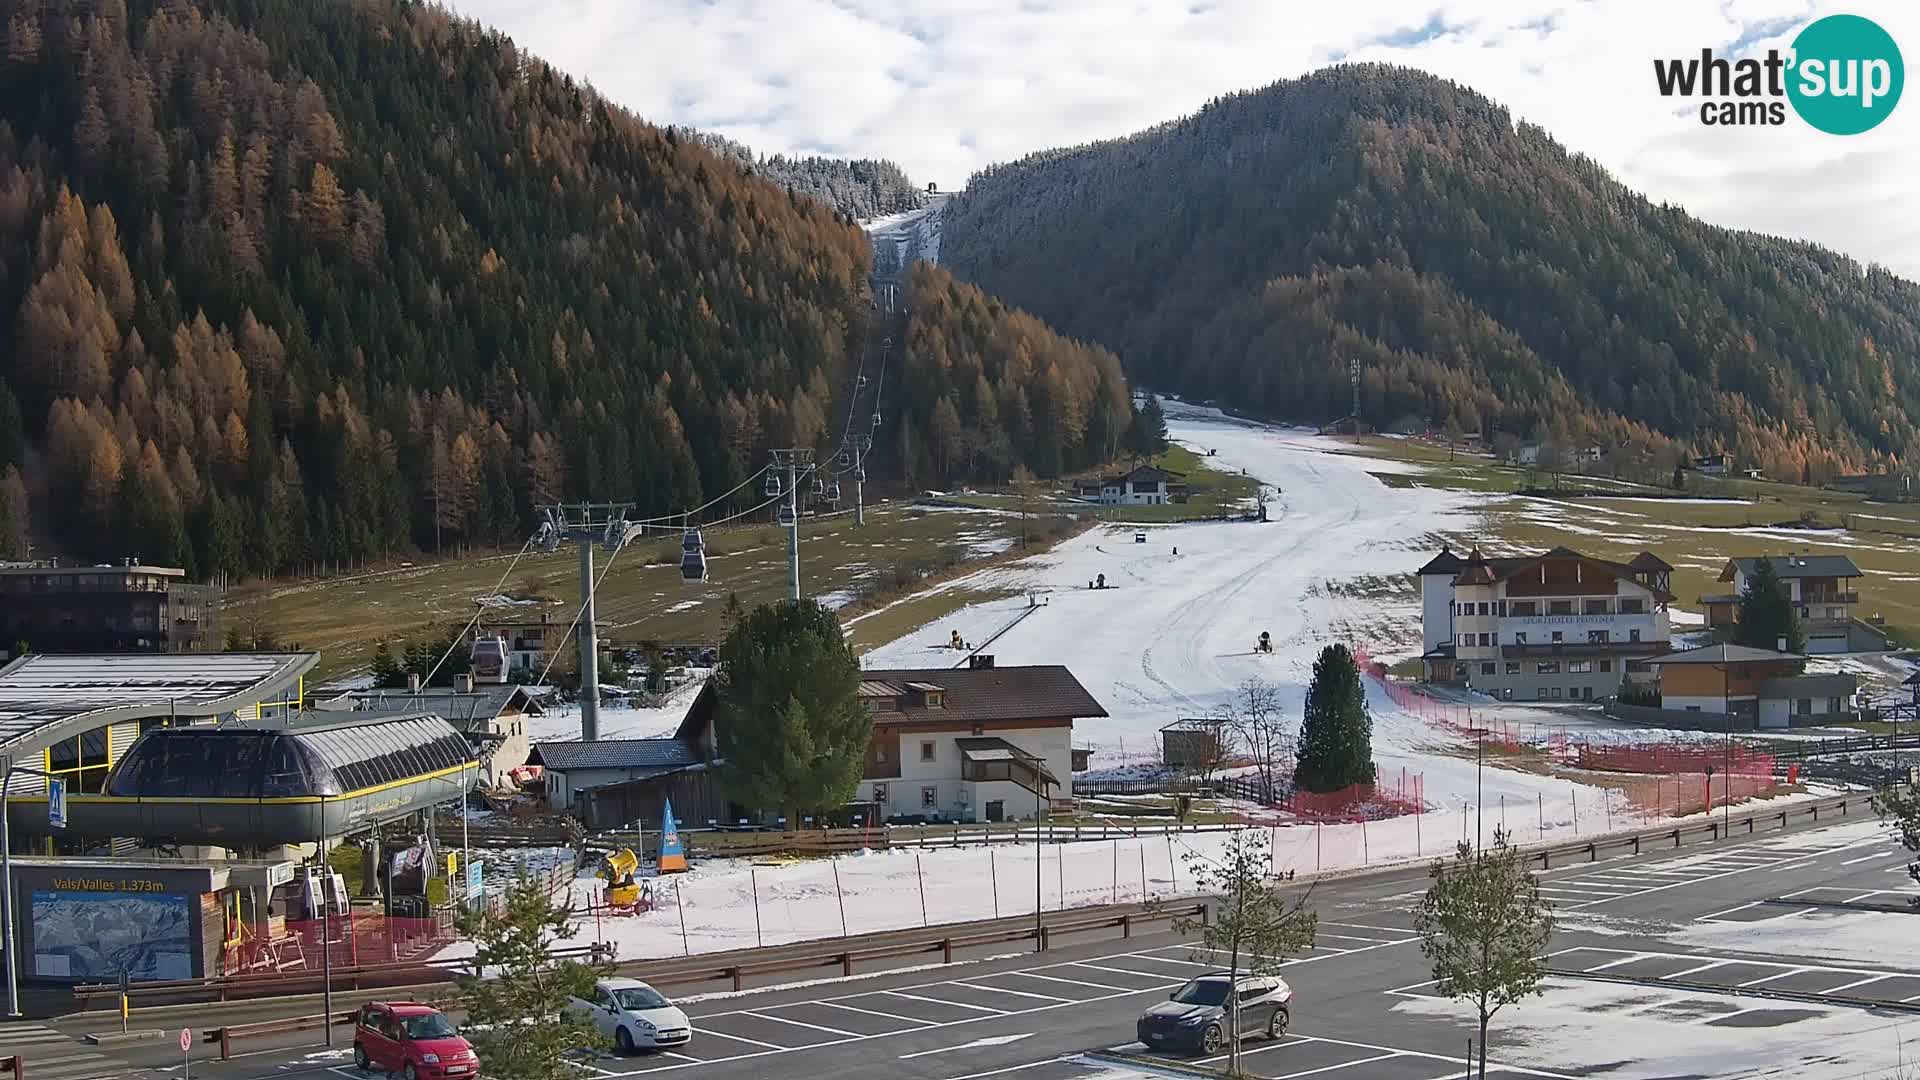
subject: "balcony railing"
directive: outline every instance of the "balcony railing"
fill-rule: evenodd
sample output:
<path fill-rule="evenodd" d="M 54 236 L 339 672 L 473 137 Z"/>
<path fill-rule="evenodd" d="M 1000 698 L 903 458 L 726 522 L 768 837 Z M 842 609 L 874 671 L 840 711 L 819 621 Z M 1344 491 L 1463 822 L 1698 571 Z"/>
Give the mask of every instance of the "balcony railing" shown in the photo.
<path fill-rule="evenodd" d="M 1854 591 L 1830 591 L 1828 592 L 1806 592 L 1802 594 L 1799 602 L 1803 604 L 1857 604 L 1859 600 L 1859 593 Z"/>

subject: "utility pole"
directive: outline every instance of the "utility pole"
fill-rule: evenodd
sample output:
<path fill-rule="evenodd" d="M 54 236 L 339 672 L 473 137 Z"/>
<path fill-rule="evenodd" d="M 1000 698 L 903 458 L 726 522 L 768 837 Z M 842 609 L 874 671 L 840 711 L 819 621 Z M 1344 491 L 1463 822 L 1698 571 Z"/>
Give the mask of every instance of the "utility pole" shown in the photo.
<path fill-rule="evenodd" d="M 781 512 L 782 523 L 788 528 L 788 555 L 790 587 L 790 599 L 797 603 L 801 598 L 798 516 L 798 482 L 802 468 L 812 472 L 814 464 L 814 451 L 810 449 L 789 448 L 772 450 L 772 463 L 775 470 L 785 469 L 785 503 Z"/>
<path fill-rule="evenodd" d="M 1361 404 L 1360 381 L 1360 366 L 1357 357 L 1350 359 L 1349 369 L 1353 400 L 1352 407 L 1352 418 L 1356 443 L 1361 439 Z"/>
<path fill-rule="evenodd" d="M 551 504 L 539 508 L 543 520 L 535 541 L 547 552 L 557 551 L 562 542 L 570 540 L 579 545 L 582 606 L 579 621 L 580 696 L 582 719 L 581 738 L 585 743 L 599 740 L 598 715 L 599 691 L 593 550 L 595 541 L 604 544 L 610 557 L 620 549 L 630 536 L 626 516 L 634 505 L 630 503 Z"/>
<path fill-rule="evenodd" d="M 864 460 L 871 447 L 871 435 L 854 436 L 850 443 L 853 456 L 853 472 L 856 501 L 854 523 L 856 527 L 864 526 L 864 506 L 863 489 L 866 476 Z"/>

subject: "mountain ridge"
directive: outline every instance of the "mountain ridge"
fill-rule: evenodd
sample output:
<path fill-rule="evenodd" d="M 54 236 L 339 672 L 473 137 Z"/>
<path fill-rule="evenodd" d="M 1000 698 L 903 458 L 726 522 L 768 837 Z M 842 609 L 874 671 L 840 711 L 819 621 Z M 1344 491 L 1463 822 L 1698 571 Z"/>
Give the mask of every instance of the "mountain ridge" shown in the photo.
<path fill-rule="evenodd" d="M 948 206 L 944 261 L 959 275 L 1045 319 L 1059 331 L 1114 348 L 1135 378 L 1195 397 L 1221 397 L 1248 380 L 1267 389 L 1245 405 L 1285 418 L 1323 420 L 1346 413 L 1348 363 L 1361 360 L 1365 411 L 1382 426 L 1405 417 L 1522 438 L 1630 442 L 1666 462 L 1685 450 L 1728 450 L 1776 475 L 1813 480 L 1864 467 L 1892 467 L 1920 452 L 1912 417 L 1920 408 L 1920 287 L 1813 244 L 1713 226 L 1643 197 L 1482 94 L 1421 72 L 1379 65 L 1344 65 L 1213 101 L 1194 114 L 1119 139 L 1043 152 L 978 173 Z M 1491 368 L 1468 347 L 1480 317 L 1512 337 Z M 1043 228 L 1046 244 L 1022 240 Z M 1427 309 L 1453 313 L 1423 322 Z"/>

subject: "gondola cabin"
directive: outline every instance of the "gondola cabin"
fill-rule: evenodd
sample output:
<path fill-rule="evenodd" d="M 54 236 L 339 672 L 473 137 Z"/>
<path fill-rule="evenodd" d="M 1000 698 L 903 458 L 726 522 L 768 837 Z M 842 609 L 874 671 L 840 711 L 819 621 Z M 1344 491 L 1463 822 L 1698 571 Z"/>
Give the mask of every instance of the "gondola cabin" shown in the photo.
<path fill-rule="evenodd" d="M 508 648 L 504 637 L 499 635 L 482 635 L 475 638 L 471 647 L 470 655 L 471 669 L 476 684 L 502 685 L 508 682 Z"/>
<path fill-rule="evenodd" d="M 708 569 L 701 532 L 696 529 L 687 529 L 683 536 L 681 570 L 684 582 L 691 583 L 703 582 L 707 579 Z"/>

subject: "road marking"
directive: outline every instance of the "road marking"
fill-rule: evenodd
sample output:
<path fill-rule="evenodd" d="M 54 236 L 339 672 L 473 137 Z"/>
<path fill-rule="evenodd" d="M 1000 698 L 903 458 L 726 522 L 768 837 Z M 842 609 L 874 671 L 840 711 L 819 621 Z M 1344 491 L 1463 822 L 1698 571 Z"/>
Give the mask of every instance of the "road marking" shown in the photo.
<path fill-rule="evenodd" d="M 702 1064 L 707 1063 L 702 1059 L 696 1058 L 683 1054 L 668 1050 L 662 1050 L 658 1052 L 663 1056 L 672 1058 L 676 1058 L 683 1061 Z"/>
<path fill-rule="evenodd" d="M 1301 1077 L 1353 1067 L 1382 1060 L 1401 1056 L 1400 1052 L 1394 1051 L 1339 1064 L 1282 1074 L 1269 1080 L 1292 1080 L 1292 1078 Z"/>
<path fill-rule="evenodd" d="M 1729 960 L 1718 960 L 1676 972 L 1665 978 L 1678 979 L 1701 972 L 1736 962 Z"/>
<path fill-rule="evenodd" d="M 1032 1032 L 1006 1035 L 984 1037 L 964 1044 L 915 1052 L 898 1056 L 900 1061 L 949 1052 L 1010 1044 L 1031 1037 Z"/>
<path fill-rule="evenodd" d="M 1376 1052 L 1384 1056 L 1414 1058 L 1456 1065 L 1462 1060 L 1452 1056 L 1333 1038 L 1298 1034 L 1290 1032 L 1284 1040 L 1260 1047 L 1241 1050 L 1242 1057 L 1284 1047 L 1299 1042 L 1317 1043 Z M 1581 1080 L 1576 1076 L 1488 1060 L 1488 1071 L 1492 1074 L 1495 1070 L 1548 1080 Z M 1227 1055 L 1216 1058 L 1203 1060 L 1221 1060 Z M 1360 1063 L 1347 1062 L 1346 1066 Z"/>
<path fill-rule="evenodd" d="M 1054 1063 L 1068 1059 L 1064 1057 L 1055 1057 L 1037 1061 L 949 1078 L 949 1080 L 982 1080 L 982 1078 L 1003 1075 Z"/>
<path fill-rule="evenodd" d="M 1028 978 L 1070 985 L 1080 986 L 1110 991 L 1118 993 L 1125 993 L 1134 992 L 1122 987 L 1114 986 L 1107 984 L 1062 978 L 1048 975 L 1043 975 L 1030 971 L 1021 971 L 1008 973 Z M 1178 985 L 1176 984 L 1162 984 L 1166 985 Z"/>
<path fill-rule="evenodd" d="M 1774 974 L 1737 984 L 1739 988 L 1750 987 L 1794 975 L 1809 970 L 1801 967 L 1790 967 Z"/>
<path fill-rule="evenodd" d="M 821 1001 L 808 1003 L 872 1016 L 892 1019 L 911 1023 L 922 1026 L 938 1026 L 938 1022 L 852 1006 L 835 1001 Z"/>
<path fill-rule="evenodd" d="M 1859 986 L 1893 977 L 1892 975 L 1881 974 L 1871 976 L 1826 989 L 1819 992 L 1825 994 L 1836 994 L 1854 987 Z"/>
<path fill-rule="evenodd" d="M 951 1006 L 996 1015 L 1008 1015 L 1008 1011 L 983 1006 L 945 1000 L 889 990 L 882 993 L 906 999 L 941 1005 Z"/>
<path fill-rule="evenodd" d="M 800 1048 L 775 1044 L 705 1028 L 692 1027 L 693 1032 L 705 1036 L 726 1039 L 762 1047 L 772 1051 L 789 1052 Z"/>
<path fill-rule="evenodd" d="M 1131 955 L 1136 958 L 1151 960 L 1156 962 L 1174 964 L 1190 967 L 1210 968 L 1216 965 L 1203 962 L 1155 956 L 1149 953 L 1136 953 Z"/>
<path fill-rule="evenodd" d="M 970 980 L 957 980 L 955 985 L 974 987 L 984 991 L 1007 994 L 1020 997 L 1059 1002 L 1070 1002 L 1076 999 L 1062 998 L 1056 995 L 1044 995 L 1014 990 L 997 986 L 983 984 Z M 975 978 L 989 978 L 993 976 L 979 976 Z"/>
<path fill-rule="evenodd" d="M 1316 938 L 1332 938 L 1364 942 L 1376 944 L 1382 943 L 1383 939 L 1342 934 L 1324 931 L 1317 931 Z M 1411 931 L 1400 931 L 1402 935 Z"/>
<path fill-rule="evenodd" d="M 826 1026 L 791 1019 L 777 1015 L 750 1010 L 744 1010 L 743 1015 L 823 1032 L 844 1037 L 859 1037 L 860 1033 L 851 1032 Z"/>
<path fill-rule="evenodd" d="M 1072 964 L 1071 966 L 1082 967 L 1090 969 L 1144 978 L 1155 979 L 1166 977 L 1156 973 L 1124 969 L 1089 963 L 1084 961 Z"/>
<path fill-rule="evenodd" d="M 1404 935 L 1412 931 L 1408 928 L 1393 928 L 1349 922 L 1340 922 L 1328 921 L 1324 924 L 1343 927 L 1374 930 L 1399 935 Z"/>
<path fill-rule="evenodd" d="M 1582 970 L 1588 973 L 1599 972 L 1615 967 L 1633 963 L 1649 958 L 1650 954 L 1636 952 L 1626 957 Z"/>
<path fill-rule="evenodd" d="M 1844 866 L 1848 866 L 1863 862 L 1889 857 L 1898 853 L 1892 852 L 1875 852 L 1867 855 L 1844 861 L 1839 865 Z"/>

